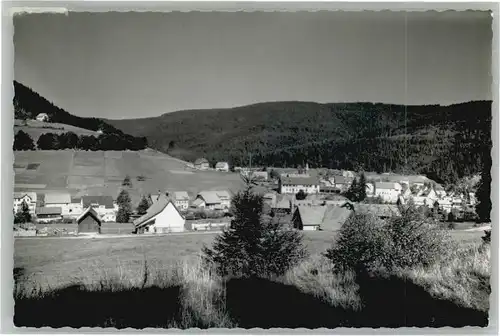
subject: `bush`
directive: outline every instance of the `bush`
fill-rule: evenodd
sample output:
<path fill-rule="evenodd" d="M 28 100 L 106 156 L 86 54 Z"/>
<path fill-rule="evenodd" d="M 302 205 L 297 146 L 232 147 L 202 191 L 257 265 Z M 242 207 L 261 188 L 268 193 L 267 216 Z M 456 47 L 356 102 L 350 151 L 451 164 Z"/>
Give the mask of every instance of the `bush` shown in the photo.
<path fill-rule="evenodd" d="M 337 269 L 361 269 L 372 270 L 380 268 L 392 269 L 401 267 L 426 266 L 433 264 L 443 255 L 447 252 L 449 237 L 431 220 L 422 216 L 413 206 L 403 209 L 401 216 L 395 216 L 384 222 L 377 219 L 369 214 L 356 214 L 343 226 L 335 243 L 325 254 L 333 263 Z"/>
<path fill-rule="evenodd" d="M 213 267 L 221 276 L 265 277 L 276 275 L 282 275 L 289 269 L 294 266 L 306 257 L 307 253 L 302 241 L 302 236 L 301 232 L 288 230 L 280 223 L 263 219 L 263 196 L 253 193 L 250 183 L 246 190 L 237 194 L 233 199 L 234 218 L 231 222 L 230 227 L 217 236 L 212 248 L 203 247 L 203 252 L 206 265 Z"/>

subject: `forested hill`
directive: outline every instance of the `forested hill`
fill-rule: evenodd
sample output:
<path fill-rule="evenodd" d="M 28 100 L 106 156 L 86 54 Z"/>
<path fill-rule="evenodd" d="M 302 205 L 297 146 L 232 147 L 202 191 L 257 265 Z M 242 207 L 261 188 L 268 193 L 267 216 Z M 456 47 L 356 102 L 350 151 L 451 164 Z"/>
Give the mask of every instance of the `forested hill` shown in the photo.
<path fill-rule="evenodd" d="M 248 165 L 250 152 L 253 165 L 288 166 L 308 164 L 312 167 L 318 166 L 345 169 L 363 169 L 367 171 L 386 171 L 423 173 L 442 182 L 452 182 L 463 176 L 480 172 L 484 155 L 490 155 L 491 145 L 491 101 L 478 101 L 446 106 L 435 105 L 421 106 L 409 106 L 365 103 L 342 103 L 322 104 L 306 102 L 282 102 L 264 103 L 228 109 L 194 110 L 168 113 L 158 117 L 128 120 L 105 120 L 111 124 L 131 135 L 147 137 L 150 147 L 190 161 L 202 156 L 208 159 L 213 163 L 220 160 L 228 161 L 234 165 Z"/>
<path fill-rule="evenodd" d="M 80 117 L 73 115 L 61 108 L 55 105 L 28 87 L 14 80 L 14 107 L 15 119 L 34 119 L 40 113 L 46 113 L 49 117 L 51 122 L 75 126 L 81 128 L 93 131 L 102 130 L 105 137 L 113 137 L 115 143 L 122 142 L 127 143 L 127 148 L 132 149 L 142 149 L 146 147 L 147 143 L 145 138 L 131 136 L 125 132 L 113 126 L 101 119 L 89 117 L 91 118 Z"/>

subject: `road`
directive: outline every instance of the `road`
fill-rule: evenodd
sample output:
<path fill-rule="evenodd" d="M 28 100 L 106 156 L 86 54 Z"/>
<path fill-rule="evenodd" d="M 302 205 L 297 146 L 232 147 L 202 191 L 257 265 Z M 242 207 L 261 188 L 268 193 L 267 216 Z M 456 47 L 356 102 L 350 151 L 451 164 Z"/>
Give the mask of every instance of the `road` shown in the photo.
<path fill-rule="evenodd" d="M 188 231 L 190 232 L 169 233 L 161 234 L 163 233 L 151 234 L 111 234 L 89 235 L 67 236 L 22 236 L 14 237 L 17 239 L 99 239 L 122 238 L 154 237 L 167 236 L 179 236 L 194 235 L 198 235 L 217 234 L 222 232 L 220 231 Z"/>

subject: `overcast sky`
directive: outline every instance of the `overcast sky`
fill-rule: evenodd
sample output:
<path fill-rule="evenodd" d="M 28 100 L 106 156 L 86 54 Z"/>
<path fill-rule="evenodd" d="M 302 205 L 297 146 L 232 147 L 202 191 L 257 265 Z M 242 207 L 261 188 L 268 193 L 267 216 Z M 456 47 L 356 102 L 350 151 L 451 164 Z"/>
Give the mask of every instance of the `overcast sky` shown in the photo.
<path fill-rule="evenodd" d="M 147 117 L 183 109 L 229 107 L 267 101 L 296 100 L 323 102 L 344 102 L 361 101 L 409 104 L 447 104 L 466 101 L 491 99 L 491 16 L 488 12 L 406 13 L 401 12 L 239 13 L 71 13 L 67 16 L 52 14 L 36 14 L 19 16 L 14 19 L 15 79 L 28 86 L 60 107 L 75 115 L 114 118 Z"/>

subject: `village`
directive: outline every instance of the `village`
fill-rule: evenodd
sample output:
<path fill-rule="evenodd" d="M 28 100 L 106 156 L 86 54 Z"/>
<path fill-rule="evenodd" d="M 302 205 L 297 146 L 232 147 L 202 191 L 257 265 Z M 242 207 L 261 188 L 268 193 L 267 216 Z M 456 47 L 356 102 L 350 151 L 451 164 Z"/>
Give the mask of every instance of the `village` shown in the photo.
<path fill-rule="evenodd" d="M 446 192 L 444 187 L 424 176 L 323 169 L 310 169 L 307 163 L 304 168 L 242 167 L 232 167 L 226 162 L 218 162 L 212 167 L 207 159 L 201 158 L 192 163 L 186 163 L 186 169 L 238 174 L 245 178 L 251 176 L 256 185 L 254 190 L 264 196 L 264 214 L 290 224 L 290 228 L 302 230 L 338 231 L 354 211 L 370 212 L 380 218 L 386 218 L 398 214 L 398 205 L 412 202 L 416 207 L 443 222 L 472 221 L 474 217 L 475 196 L 473 192 L 463 193 Z M 234 192 L 222 190 L 201 190 L 195 194 L 180 190 L 159 190 L 154 194 L 142 195 L 148 204 L 142 212 L 138 210 L 138 204 L 133 204 L 128 223 L 134 226 L 129 233 L 140 234 L 160 234 L 196 231 L 218 231 L 229 226 L 232 217 L 231 202 Z M 46 226 L 41 230 L 29 225 L 15 226 L 15 234 L 19 236 L 47 235 L 52 224 L 77 224 L 76 230 L 69 232 L 80 235 L 99 234 L 103 223 L 116 223 L 119 206 L 118 197 L 111 195 L 88 195 L 76 197 L 68 192 L 41 193 L 29 191 L 14 193 L 13 211 L 15 215 L 27 208 L 34 224 Z M 359 183 L 362 175 L 364 180 L 365 198 L 352 200 L 347 196 L 353 184 Z"/>

